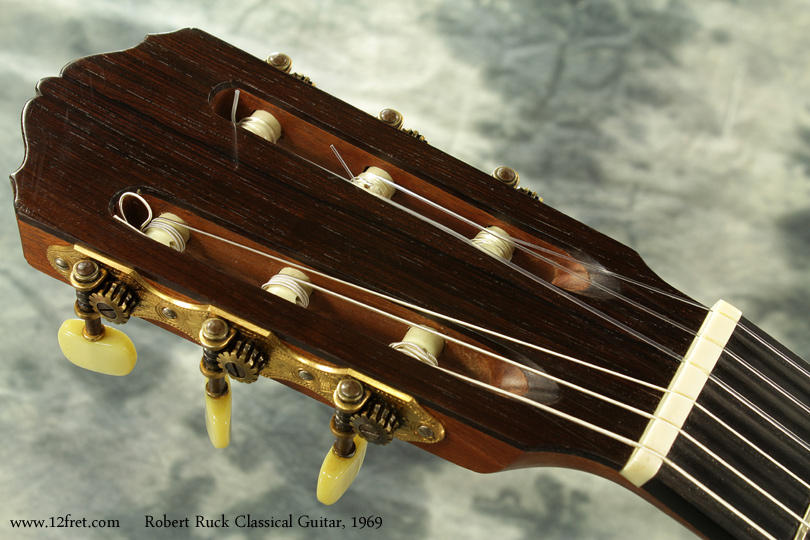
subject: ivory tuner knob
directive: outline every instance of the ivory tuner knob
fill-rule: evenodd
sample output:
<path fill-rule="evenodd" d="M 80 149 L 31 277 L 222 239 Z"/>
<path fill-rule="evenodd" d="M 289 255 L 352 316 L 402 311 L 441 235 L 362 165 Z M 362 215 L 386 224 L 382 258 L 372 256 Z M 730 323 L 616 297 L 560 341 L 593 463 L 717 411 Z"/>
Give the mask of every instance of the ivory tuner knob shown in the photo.
<path fill-rule="evenodd" d="M 331 505 L 338 501 L 354 481 L 361 467 L 365 457 L 368 443 L 362 436 L 356 435 L 353 440 L 355 447 L 355 453 L 350 457 L 340 457 L 331 446 L 320 469 L 317 485 L 317 497 L 320 502 L 326 505 Z"/>
<path fill-rule="evenodd" d="M 58 332 L 58 341 L 63 354 L 70 362 L 79 367 L 92 371 L 109 375 L 120 376 L 129 374 L 135 366 L 137 359 L 137 353 L 131 340 L 122 331 L 105 326 L 103 335 L 99 339 L 91 340 L 84 336 L 85 322 L 78 319 L 69 319 L 64 322 Z"/>
<path fill-rule="evenodd" d="M 216 397 L 212 397 L 206 389 L 205 394 L 205 414 L 206 428 L 210 441 L 215 448 L 225 448 L 229 445 L 231 433 L 232 401 L 231 393 L 229 388 L 222 394 Z"/>

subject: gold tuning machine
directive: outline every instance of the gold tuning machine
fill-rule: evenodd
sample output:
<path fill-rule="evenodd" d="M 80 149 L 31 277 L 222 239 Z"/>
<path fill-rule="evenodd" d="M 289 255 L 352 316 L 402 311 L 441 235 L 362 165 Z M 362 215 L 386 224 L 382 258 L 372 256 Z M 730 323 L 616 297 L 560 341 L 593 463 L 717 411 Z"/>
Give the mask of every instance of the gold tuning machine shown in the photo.
<path fill-rule="evenodd" d="M 385 108 L 378 113 L 377 118 L 384 123 L 413 137 L 422 142 L 427 142 L 424 136 L 420 134 L 417 130 L 410 129 L 406 129 L 403 127 L 404 121 L 403 115 L 399 112 L 390 108 Z"/>
<path fill-rule="evenodd" d="M 357 379 L 346 377 L 339 381 L 333 394 L 335 412 L 329 424 L 335 441 L 325 457 L 318 477 L 317 499 L 324 504 L 330 505 L 336 502 L 348 489 L 358 474 L 364 460 L 368 444 L 387 445 L 392 441 L 397 431 L 409 424 L 406 415 L 390 399 L 373 393 Z M 425 363 L 436 366 L 445 344 L 443 337 L 418 326 L 411 326 L 401 342 L 389 344 L 395 350 Z M 443 431 L 437 434 L 427 423 L 415 426 L 414 433 L 428 440 L 438 441 L 443 437 Z"/>
<path fill-rule="evenodd" d="M 225 320 L 218 317 L 211 317 L 202 324 L 199 335 L 199 340 L 203 347 L 203 355 L 200 365 L 200 370 L 207 380 L 205 386 L 205 412 L 206 428 L 210 441 L 215 448 L 224 448 L 228 446 L 230 441 L 232 421 L 232 400 L 229 381 L 226 372 L 220 365 L 218 359 L 220 352 L 232 342 L 236 333 Z"/>
<path fill-rule="evenodd" d="M 499 166 L 492 172 L 491 176 L 500 182 L 519 191 L 540 202 L 543 202 L 543 198 L 539 196 L 536 192 L 524 187 L 519 187 L 520 177 L 518 173 L 512 168 L 504 166 Z"/>
<path fill-rule="evenodd" d="M 366 455 L 367 441 L 360 432 L 356 434 L 352 422 L 353 415 L 357 414 L 369 400 L 371 394 L 358 380 L 347 378 L 339 382 L 334 393 L 335 412 L 330 423 L 330 428 L 336 440 L 326 455 L 318 476 L 317 497 L 320 502 L 327 505 L 334 504 L 348 489 L 358 474 Z"/>
<path fill-rule="evenodd" d="M 135 296 L 131 293 L 126 285 L 109 277 L 106 271 L 93 260 L 83 259 L 74 264 L 70 273 L 70 281 L 76 292 L 75 312 L 78 318 L 66 320 L 58 330 L 58 342 L 63 353 L 70 362 L 85 369 L 109 375 L 123 376 L 131 372 L 137 362 L 137 353 L 130 339 L 121 331 L 103 325 L 102 318 L 117 324 L 126 323 L 136 302 Z"/>
<path fill-rule="evenodd" d="M 292 61 L 288 55 L 278 52 L 274 52 L 268 56 L 265 60 L 267 64 L 284 73 L 289 74 L 307 84 L 314 86 L 310 78 L 298 73 L 291 73 Z"/>
<path fill-rule="evenodd" d="M 168 326 L 202 346 L 203 354 L 199 367 L 205 379 L 206 428 L 212 444 L 219 449 L 229 445 L 232 426 L 231 385 L 233 381 L 251 383 L 261 376 L 286 382 L 334 402 L 335 410 L 331 424 L 335 440 L 324 462 L 318 482 L 318 499 L 331 505 L 347 490 L 360 469 L 369 443 L 384 445 L 396 438 L 410 442 L 437 443 L 444 439 L 445 431 L 440 421 L 409 395 L 350 368 L 339 367 L 315 357 L 301 355 L 272 333 L 214 305 L 191 303 L 171 296 L 146 280 L 134 269 L 93 250 L 80 245 L 60 246 L 48 247 L 48 260 L 61 277 L 71 283 L 76 291 L 76 312 L 79 318 L 65 323 L 60 331 L 59 342 L 70 362 L 85 368 L 114 375 L 124 375 L 132 370 L 136 361 L 135 347 L 125 335 L 101 322 L 123 323 L 133 316 Z M 307 307 L 317 286 L 301 269 L 289 267 L 279 270 L 261 289 L 282 298 L 301 309 Z M 420 361 L 436 365 L 445 341 L 434 332 L 422 327 L 411 327 L 403 338 L 403 342 L 391 344 L 393 348 Z"/>
<path fill-rule="evenodd" d="M 289 73 L 291 69 L 292 63 L 291 58 L 287 55 L 283 53 L 277 52 L 272 53 L 266 58 L 265 62 L 271 66 L 285 73 Z"/>

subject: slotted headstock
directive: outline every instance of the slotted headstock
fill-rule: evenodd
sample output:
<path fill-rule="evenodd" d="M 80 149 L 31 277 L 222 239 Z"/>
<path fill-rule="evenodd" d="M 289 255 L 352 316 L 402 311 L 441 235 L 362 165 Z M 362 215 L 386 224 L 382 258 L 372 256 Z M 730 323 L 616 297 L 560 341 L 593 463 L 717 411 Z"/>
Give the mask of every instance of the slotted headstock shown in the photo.
<path fill-rule="evenodd" d="M 276 379 L 331 405 L 340 380 L 360 380 L 376 399 L 399 415 L 394 435 L 465 467 L 484 472 L 545 463 L 588 469 L 616 479 L 634 449 L 621 440 L 639 440 L 648 418 L 629 413 L 617 401 L 651 413 L 669 384 L 707 312 L 656 277 L 632 251 L 507 184 L 454 159 L 406 131 L 351 107 L 302 80 L 195 29 L 151 37 L 132 50 L 84 58 L 67 66 L 60 77 L 44 80 L 24 113 L 26 160 L 12 179 L 25 256 L 37 269 L 70 283 L 78 261 L 93 260 L 109 277 L 127 285 L 133 296 L 131 312 L 204 346 L 214 367 L 218 353 L 237 354 L 227 347 L 243 339 L 261 358 L 252 364 L 243 358 L 208 378 L 249 381 L 245 368 Z M 156 216 L 169 213 L 188 225 L 190 238 L 182 253 L 132 228 L 142 222 L 146 202 Z M 445 336 L 437 367 L 391 348 L 416 324 Z M 262 284 L 290 265 L 306 275 L 314 291 L 307 307 L 262 290 Z M 478 227 L 499 227 L 517 247 L 510 264 L 467 241 L 481 232 Z M 341 159 L 352 175 L 383 170 L 399 188 L 389 201 L 350 182 Z M 257 111 L 268 113 L 281 125 L 281 136 L 274 143 L 238 124 Z M 204 325 L 213 318 L 224 320 L 234 336 L 206 342 Z"/>

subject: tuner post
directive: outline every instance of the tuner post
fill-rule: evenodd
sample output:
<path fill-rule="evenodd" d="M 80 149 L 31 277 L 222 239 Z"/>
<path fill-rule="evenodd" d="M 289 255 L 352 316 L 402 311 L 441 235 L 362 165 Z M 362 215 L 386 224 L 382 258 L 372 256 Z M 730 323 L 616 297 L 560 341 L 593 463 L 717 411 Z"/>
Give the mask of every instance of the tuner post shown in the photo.
<path fill-rule="evenodd" d="M 82 334 L 89 341 L 98 341 L 104 336 L 105 330 L 100 314 L 93 309 L 90 300 L 90 293 L 100 285 L 106 277 L 106 271 L 102 270 L 93 260 L 81 260 L 74 265 L 70 277 L 71 284 L 76 290 L 76 300 L 74 310 L 77 317 L 84 321 L 85 327 Z"/>
<path fill-rule="evenodd" d="M 235 332 L 226 321 L 218 317 L 213 317 L 206 320 L 201 326 L 198 339 L 203 346 L 203 356 L 200 363 L 200 371 L 206 377 L 205 390 L 205 416 L 206 430 L 212 445 L 216 448 L 224 448 L 229 446 L 232 426 L 232 397 L 227 375 L 219 362 L 219 353 L 231 343 L 235 336 Z"/>
<path fill-rule="evenodd" d="M 355 379 L 345 378 L 338 382 L 333 395 L 335 411 L 330 423 L 330 429 L 336 440 L 327 453 L 319 474 L 317 486 L 317 499 L 324 504 L 330 505 L 337 501 L 348 489 L 356 477 L 364 461 L 368 442 L 360 434 L 356 435 L 351 419 L 366 405 L 372 393 Z"/>
<path fill-rule="evenodd" d="M 495 226 L 491 226 L 481 230 L 472 240 L 472 243 L 480 249 L 486 252 L 492 256 L 501 258 L 508 261 L 511 260 L 515 250 L 515 244 L 512 238 L 506 231 L 499 227 Z"/>
<path fill-rule="evenodd" d="M 358 380 L 346 378 L 340 381 L 336 387 L 334 394 L 335 413 L 330 423 L 330 428 L 336 439 L 332 449 L 338 456 L 348 458 L 355 454 L 355 447 L 353 440 L 355 434 L 352 425 L 352 416 L 360 410 L 369 398 L 370 394 Z"/>

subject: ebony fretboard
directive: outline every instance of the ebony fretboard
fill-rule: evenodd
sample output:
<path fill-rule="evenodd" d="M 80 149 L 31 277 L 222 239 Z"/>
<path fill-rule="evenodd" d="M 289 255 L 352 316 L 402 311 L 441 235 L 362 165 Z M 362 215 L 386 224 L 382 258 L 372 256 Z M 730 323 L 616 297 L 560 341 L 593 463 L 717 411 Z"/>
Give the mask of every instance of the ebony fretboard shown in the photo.
<path fill-rule="evenodd" d="M 687 437 L 679 435 L 668 457 L 671 461 L 735 509 L 731 510 L 696 485 L 674 466 L 665 463 L 656 477 L 644 488 L 710 539 L 751 539 L 806 540 L 800 531 L 801 521 L 788 512 L 804 519 L 810 498 L 810 366 L 743 318 L 730 340 L 684 427 L 684 431 L 715 454 L 717 459 Z M 770 498 L 748 483 L 745 478 L 769 494 Z M 762 531 L 746 522 L 746 518 L 756 524 Z M 742 473 L 743 479 L 728 467 Z"/>

